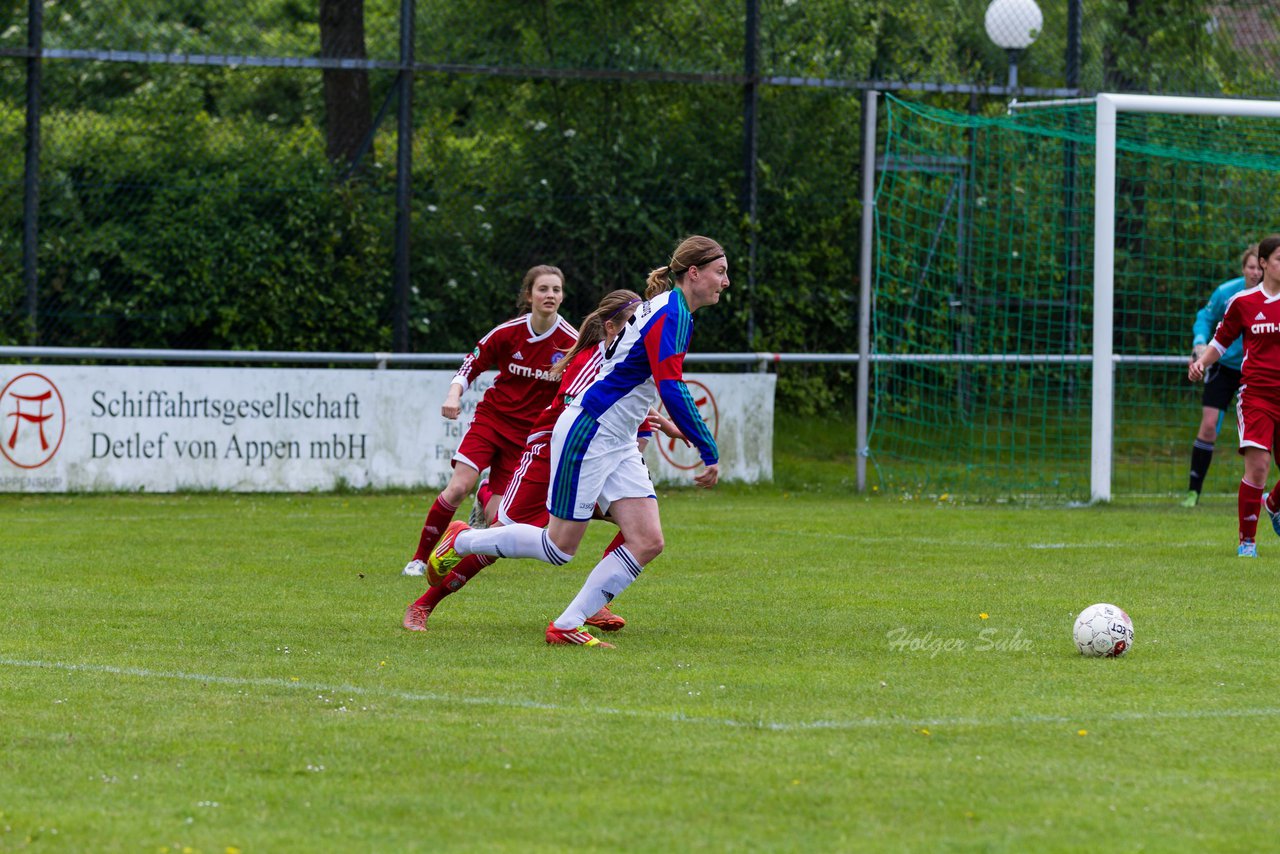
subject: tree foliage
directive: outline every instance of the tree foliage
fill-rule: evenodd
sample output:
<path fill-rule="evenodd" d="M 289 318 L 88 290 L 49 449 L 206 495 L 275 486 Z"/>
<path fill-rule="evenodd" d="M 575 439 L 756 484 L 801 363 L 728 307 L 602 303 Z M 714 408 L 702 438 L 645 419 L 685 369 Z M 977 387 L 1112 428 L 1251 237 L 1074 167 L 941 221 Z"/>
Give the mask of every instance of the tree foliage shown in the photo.
<path fill-rule="evenodd" d="M 861 117 L 858 89 L 762 86 L 758 155 L 758 222 L 750 224 L 742 200 L 744 176 L 742 88 L 731 80 L 692 81 L 672 75 L 741 75 L 745 6 L 740 0 L 545 0 L 538 2 L 419 0 L 415 42 L 418 61 L 527 68 L 526 74 L 417 73 L 414 91 L 411 346 L 418 351 L 461 351 L 512 307 L 520 275 L 532 263 L 557 263 L 569 276 L 566 315 L 576 320 L 612 287 L 638 287 L 683 233 L 708 232 L 730 248 L 734 285 L 723 305 L 698 317 L 698 350 L 848 351 L 855 347 Z M 394 227 L 395 121 L 384 121 L 355 181 L 333 160 L 333 103 L 327 104 L 321 73 L 306 69 L 49 60 L 44 63 L 40 270 L 42 344 L 339 350 L 389 349 Z M 1006 60 L 981 31 L 983 0 L 762 0 L 760 70 L 768 77 L 1001 82 Z M 46 5 L 46 47 L 308 57 L 321 54 L 319 5 L 296 0 L 124 2 L 61 1 Z M 1101 0 L 1086 7 L 1085 82 L 1168 89 L 1192 69 L 1200 91 L 1257 92 L 1257 71 L 1206 25 L 1218 4 L 1189 0 Z M 24 83 L 21 60 L 0 59 L 0 179 L 9 189 L 0 202 L 0 336 L 16 337 L 23 308 L 19 286 Z M 1044 2 L 1045 32 L 1022 60 L 1022 83 L 1062 87 L 1066 4 Z M 368 56 L 395 58 L 398 2 L 364 2 Z M 837 371 L 788 373 L 788 393 L 806 405 L 828 405 Z M 0 44 L 21 44 L 25 22 L 18 4 L 0 5 Z M 370 73 L 368 113 L 383 105 L 396 80 L 392 71 Z M 599 72 L 592 80 L 555 76 L 563 68 Z M 927 98 L 963 107 L 960 96 L 935 94 Z M 752 228 L 759 244 L 753 265 L 747 254 Z M 618 71 L 647 73 L 647 79 L 618 80 Z M 338 150 L 351 155 L 353 135 Z"/>

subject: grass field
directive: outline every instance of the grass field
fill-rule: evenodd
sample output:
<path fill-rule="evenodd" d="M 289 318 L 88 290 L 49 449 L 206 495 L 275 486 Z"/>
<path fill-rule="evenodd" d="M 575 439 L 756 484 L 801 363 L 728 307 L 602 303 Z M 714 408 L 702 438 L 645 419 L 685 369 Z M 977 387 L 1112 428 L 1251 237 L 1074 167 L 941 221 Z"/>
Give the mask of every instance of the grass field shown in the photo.
<path fill-rule="evenodd" d="M 1157 850 L 1266 850 L 1280 833 L 1277 671 L 1280 543 L 1267 531 L 1259 561 L 1235 559 L 1233 506 L 1219 499 L 1192 511 L 1155 505 L 1079 509 L 969 506 L 742 487 L 662 496 L 669 548 L 616 605 L 630 622 L 612 651 L 546 647 L 541 630 L 572 596 L 610 529 L 593 529 L 577 562 L 558 570 L 530 562 L 501 562 L 441 606 L 424 636 L 402 632 L 398 619 L 423 582 L 399 576 L 425 504 L 412 495 L 0 497 L 5 618 L 0 633 L 0 850 L 101 851 L 677 850 L 1078 850 L 1081 846 Z M 1098 600 L 1126 606 L 1136 623 L 1136 648 L 1120 660 L 1084 660 L 1068 637 L 1075 612 Z"/>

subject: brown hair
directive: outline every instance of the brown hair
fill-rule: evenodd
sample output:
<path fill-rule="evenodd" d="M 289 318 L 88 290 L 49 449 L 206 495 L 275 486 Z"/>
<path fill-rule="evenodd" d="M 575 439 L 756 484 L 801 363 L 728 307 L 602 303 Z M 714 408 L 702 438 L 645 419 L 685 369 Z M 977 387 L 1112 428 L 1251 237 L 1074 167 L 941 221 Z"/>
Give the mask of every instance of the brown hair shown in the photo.
<path fill-rule="evenodd" d="M 1280 249 L 1280 234 L 1274 234 L 1262 239 L 1257 246 L 1257 256 L 1260 263 L 1269 258 L 1278 249 Z"/>
<path fill-rule="evenodd" d="M 565 282 L 565 276 L 558 267 L 547 265 L 537 265 L 530 268 L 525 274 L 522 280 L 522 286 L 517 301 L 517 316 L 531 312 L 531 306 L 532 288 L 536 279 L 541 276 L 549 274 L 557 277 L 560 281 L 563 289 Z"/>
<path fill-rule="evenodd" d="M 704 265 L 726 254 L 722 247 L 715 241 L 705 236 L 693 235 L 682 240 L 673 253 L 669 264 L 653 270 L 647 277 L 646 299 L 651 299 L 671 289 L 679 283 L 681 278 L 690 267 Z"/>
<path fill-rule="evenodd" d="M 605 321 L 613 321 L 616 325 L 620 325 L 620 320 L 629 316 L 641 299 L 635 292 L 624 289 L 620 289 L 611 292 L 602 299 L 596 309 L 585 317 L 578 331 L 578 339 L 574 346 L 550 370 L 550 376 L 558 379 L 573 358 L 582 351 L 596 346 L 606 338 Z"/>
<path fill-rule="evenodd" d="M 1242 269 L 1246 265 L 1249 258 L 1258 256 L 1258 244 L 1253 244 L 1244 251 L 1240 257 L 1240 265 Z"/>

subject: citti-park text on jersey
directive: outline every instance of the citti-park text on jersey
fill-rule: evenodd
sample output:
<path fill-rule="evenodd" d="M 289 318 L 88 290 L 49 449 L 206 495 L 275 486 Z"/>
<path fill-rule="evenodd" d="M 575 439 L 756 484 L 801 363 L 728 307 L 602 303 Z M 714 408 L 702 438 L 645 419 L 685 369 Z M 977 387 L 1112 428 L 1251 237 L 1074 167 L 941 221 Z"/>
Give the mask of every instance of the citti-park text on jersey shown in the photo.
<path fill-rule="evenodd" d="M 553 377 L 549 370 L 537 369 L 531 368 L 527 366 L 511 363 L 506 367 L 509 374 L 538 380 L 558 382 L 560 377 Z"/>

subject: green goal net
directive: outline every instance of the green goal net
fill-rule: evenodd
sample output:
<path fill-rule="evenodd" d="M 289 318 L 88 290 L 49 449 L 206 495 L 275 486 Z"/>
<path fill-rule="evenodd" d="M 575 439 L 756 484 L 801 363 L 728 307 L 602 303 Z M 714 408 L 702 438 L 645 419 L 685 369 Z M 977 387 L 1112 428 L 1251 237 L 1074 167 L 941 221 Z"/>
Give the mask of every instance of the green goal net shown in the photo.
<path fill-rule="evenodd" d="M 1095 103 L 1029 106 L 996 116 L 974 115 L 914 104 L 889 96 L 880 123 L 888 132 L 877 170 L 872 423 L 867 447 L 881 489 L 909 493 L 1086 500 L 1090 497 L 1093 355 L 1096 128 Z M 1114 496 L 1175 496 L 1186 491 L 1191 447 L 1201 415 L 1201 391 L 1185 379 L 1195 316 L 1218 284 L 1240 275 L 1240 256 L 1245 247 L 1280 229 L 1275 193 L 1280 186 L 1280 119 L 1120 112 L 1116 123 L 1113 329 L 1114 394 L 1108 429 L 1112 442 L 1110 485 Z M 1224 421 L 1204 492 L 1234 494 L 1240 476 L 1233 409 Z"/>

